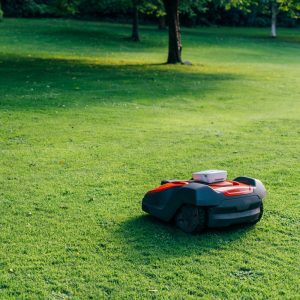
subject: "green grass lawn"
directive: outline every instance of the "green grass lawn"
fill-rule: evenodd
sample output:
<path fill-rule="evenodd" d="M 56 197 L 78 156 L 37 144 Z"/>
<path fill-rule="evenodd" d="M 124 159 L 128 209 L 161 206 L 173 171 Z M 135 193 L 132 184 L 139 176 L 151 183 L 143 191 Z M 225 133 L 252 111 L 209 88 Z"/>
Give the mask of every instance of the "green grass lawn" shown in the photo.
<path fill-rule="evenodd" d="M 167 34 L 149 26 L 141 27 L 142 43 L 134 43 L 125 39 L 131 33 L 128 25 L 62 20 L 20 20 L 6 19 L 0 27 L 0 299 L 200 299 L 299 299 L 300 288 L 299 163 L 300 151 L 300 29 L 279 29 L 279 39 L 268 38 L 269 29 L 207 28 L 183 29 L 183 57 L 193 62 L 192 66 L 169 66 L 162 64 L 167 58 Z M 169 225 L 156 221 L 141 211 L 141 199 L 147 190 L 159 184 L 161 178 L 189 178 L 192 172 L 211 168 L 227 169 L 231 178 L 242 175 L 260 178 L 268 189 L 263 220 L 255 226 L 207 231 L 199 235 L 188 235 Z"/>

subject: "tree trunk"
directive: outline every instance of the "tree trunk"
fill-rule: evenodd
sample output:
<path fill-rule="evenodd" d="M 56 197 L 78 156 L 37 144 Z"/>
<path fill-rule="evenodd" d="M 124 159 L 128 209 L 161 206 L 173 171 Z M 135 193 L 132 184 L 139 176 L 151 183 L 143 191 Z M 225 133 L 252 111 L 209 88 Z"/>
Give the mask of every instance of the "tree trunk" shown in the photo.
<path fill-rule="evenodd" d="M 271 37 L 275 38 L 277 35 L 277 29 L 276 31 L 277 24 L 276 26 L 277 20 L 277 5 L 275 1 L 273 1 L 271 5 Z"/>
<path fill-rule="evenodd" d="M 182 63 L 181 54 L 182 50 L 181 37 L 179 21 L 179 13 L 178 8 L 179 4 L 179 0 L 163 0 L 168 19 L 169 43 L 168 58 L 167 63 L 170 64 Z"/>
<path fill-rule="evenodd" d="M 162 16 L 158 17 L 158 29 L 161 30 L 165 30 L 166 28 L 166 20 L 165 16 Z"/>
<path fill-rule="evenodd" d="M 134 4 L 133 9 L 133 17 L 132 30 L 132 34 L 131 38 L 132 40 L 137 42 L 140 41 L 139 32 L 139 15 L 138 8 L 136 4 Z"/>
<path fill-rule="evenodd" d="M 1 0 L 0 1 L 0 21 L 2 21 L 3 17 L 3 13 L 2 9 Z"/>

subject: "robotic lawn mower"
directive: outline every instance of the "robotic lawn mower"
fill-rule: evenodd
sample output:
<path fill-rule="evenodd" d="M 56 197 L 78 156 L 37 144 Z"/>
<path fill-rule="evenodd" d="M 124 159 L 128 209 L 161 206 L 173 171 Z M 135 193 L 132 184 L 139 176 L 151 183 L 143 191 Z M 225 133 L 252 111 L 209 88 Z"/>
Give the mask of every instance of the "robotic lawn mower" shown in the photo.
<path fill-rule="evenodd" d="M 227 172 L 218 170 L 210 170 L 193 173 L 192 180 L 163 180 L 159 186 L 147 192 L 142 201 L 142 209 L 146 212 L 164 221 L 170 221 L 174 220 L 177 226 L 185 232 L 192 233 L 200 231 L 205 228 L 224 227 L 236 224 L 246 223 L 255 224 L 260 220 L 263 214 L 263 200 L 266 195 L 266 190 L 263 184 L 257 179 L 246 177 L 238 177 L 233 180 L 226 180 L 227 176 Z"/>

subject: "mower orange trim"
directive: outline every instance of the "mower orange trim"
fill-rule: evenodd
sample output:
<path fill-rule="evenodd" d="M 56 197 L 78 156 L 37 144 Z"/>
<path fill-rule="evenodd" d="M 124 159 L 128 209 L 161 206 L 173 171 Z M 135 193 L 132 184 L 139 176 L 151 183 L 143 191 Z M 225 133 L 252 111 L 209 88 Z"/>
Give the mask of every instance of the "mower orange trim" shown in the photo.
<path fill-rule="evenodd" d="M 169 183 L 164 184 L 148 191 L 148 193 L 154 193 L 163 191 L 171 188 L 176 187 L 182 186 L 188 184 L 188 182 L 183 180 L 180 180 L 176 181 Z"/>
<path fill-rule="evenodd" d="M 249 185 L 244 184 L 239 182 L 227 180 L 222 182 L 211 184 L 209 186 L 216 191 L 224 194 L 224 196 L 229 196 L 227 197 L 233 196 L 237 196 L 249 194 L 253 192 L 253 187 Z"/>

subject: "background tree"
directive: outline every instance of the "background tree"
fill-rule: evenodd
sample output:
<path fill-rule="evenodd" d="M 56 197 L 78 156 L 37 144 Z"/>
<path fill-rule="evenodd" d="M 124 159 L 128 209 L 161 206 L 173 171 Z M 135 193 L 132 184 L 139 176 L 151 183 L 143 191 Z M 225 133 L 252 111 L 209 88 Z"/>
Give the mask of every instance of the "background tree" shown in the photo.
<path fill-rule="evenodd" d="M 179 3 L 179 0 L 163 0 L 164 5 L 167 16 L 168 24 L 169 40 L 169 44 L 167 64 L 171 64 L 182 63 L 182 50 L 181 35 L 179 19 L 179 14 L 180 10 L 187 12 L 191 15 L 195 15 L 195 11 L 204 10 L 206 5 L 208 1 L 204 0 L 184 0 Z"/>
<path fill-rule="evenodd" d="M 1 22 L 3 18 L 3 14 L 1 2 L 0 0 L 0 20 Z"/>
<path fill-rule="evenodd" d="M 276 38 L 277 34 L 277 16 L 279 12 L 283 12 L 287 13 L 290 17 L 295 18 L 299 18 L 300 6 L 300 1 L 298 0 L 264 0 L 263 2 L 270 11 L 271 9 L 271 36 Z"/>
<path fill-rule="evenodd" d="M 167 16 L 168 24 L 168 33 L 169 37 L 168 50 L 168 56 L 167 63 L 170 64 L 182 63 L 182 59 L 181 54 L 182 51 L 181 36 L 179 18 L 179 0 L 163 0 L 164 5 Z"/>
<path fill-rule="evenodd" d="M 140 41 L 139 26 L 139 14 L 141 13 L 144 15 L 156 15 L 156 16 L 166 14 L 161 10 L 162 4 L 160 0 L 131 0 L 132 6 L 133 15 L 132 20 L 132 34 L 131 39 L 134 41 Z"/>
<path fill-rule="evenodd" d="M 139 30 L 139 11 L 138 0 L 132 0 L 132 8 L 133 12 L 132 21 L 132 33 L 131 37 L 132 41 L 140 41 Z"/>
<path fill-rule="evenodd" d="M 264 14 L 270 16 L 271 32 L 271 37 L 277 37 L 277 17 L 280 12 L 284 12 L 287 15 L 292 18 L 299 18 L 300 8 L 300 0 L 241 0 L 229 0 L 227 1 L 222 1 L 226 8 L 230 9 L 233 7 L 238 8 L 248 13 L 252 13 L 252 7 L 255 6 Z"/>
<path fill-rule="evenodd" d="M 130 37 L 132 41 L 140 41 L 139 26 L 139 13 L 142 9 L 143 6 L 146 1 L 144 0 L 79 0 L 78 9 L 79 13 L 84 15 L 97 17 L 102 16 L 114 16 L 117 18 L 121 16 L 130 16 L 132 20 L 132 24 L 131 35 Z M 57 0 L 60 1 L 66 1 L 64 0 Z"/>
<path fill-rule="evenodd" d="M 143 14 L 145 16 L 154 16 L 159 19 L 158 20 L 158 28 L 161 30 L 166 28 L 166 24 L 165 15 L 166 15 L 164 7 L 162 0 L 132 0 L 133 2 L 134 11 L 133 18 L 133 22 L 132 39 L 135 40 L 139 40 L 138 30 L 139 29 L 134 27 L 138 27 L 139 23 L 138 21 L 139 13 Z M 138 39 L 135 38 L 138 37 Z"/>
<path fill-rule="evenodd" d="M 163 1 L 161 0 L 144 0 L 142 6 L 140 6 L 140 12 L 146 16 L 153 16 L 157 18 L 158 20 L 158 29 L 162 30 L 165 29 L 166 29 L 166 17 L 165 19 L 166 13 L 164 7 Z"/>

